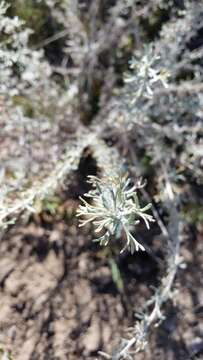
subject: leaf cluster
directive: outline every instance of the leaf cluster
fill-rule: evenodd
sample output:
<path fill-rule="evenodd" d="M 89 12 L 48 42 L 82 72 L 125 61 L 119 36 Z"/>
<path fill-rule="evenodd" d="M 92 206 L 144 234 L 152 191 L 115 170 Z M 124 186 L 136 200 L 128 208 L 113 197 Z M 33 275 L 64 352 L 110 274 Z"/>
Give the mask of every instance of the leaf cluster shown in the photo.
<path fill-rule="evenodd" d="M 118 238 L 123 233 L 125 234 L 126 242 L 125 246 L 122 248 L 121 252 L 128 248 L 132 254 L 136 251 L 140 250 L 144 251 L 145 249 L 143 245 L 135 238 L 132 232 L 132 227 L 140 223 L 140 219 L 142 219 L 149 230 L 150 226 L 150 223 L 154 221 L 153 216 L 147 213 L 151 206 L 151 203 L 141 207 L 139 201 L 137 194 L 137 185 L 130 185 L 131 180 L 125 175 L 119 175 L 114 177 L 106 177 L 100 179 L 96 177 L 89 177 L 89 181 L 93 188 L 92 190 L 85 194 L 85 197 L 91 199 L 91 203 L 82 198 L 81 199 L 82 203 L 79 207 L 77 215 L 78 216 L 85 219 L 80 220 L 80 226 L 83 226 L 91 222 L 94 224 L 96 233 L 100 234 L 97 240 L 102 245 L 106 246 L 113 237 Z"/>

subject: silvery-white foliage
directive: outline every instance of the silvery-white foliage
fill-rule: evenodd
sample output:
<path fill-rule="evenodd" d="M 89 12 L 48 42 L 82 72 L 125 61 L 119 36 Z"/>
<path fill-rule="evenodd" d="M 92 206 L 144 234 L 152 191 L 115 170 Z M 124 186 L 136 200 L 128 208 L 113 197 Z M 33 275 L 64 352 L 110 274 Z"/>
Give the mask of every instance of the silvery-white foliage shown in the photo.
<path fill-rule="evenodd" d="M 118 176 L 99 179 L 95 177 L 90 177 L 90 182 L 94 188 L 84 196 L 91 199 L 91 203 L 86 201 L 83 197 L 81 200 L 83 204 L 79 207 L 77 216 L 82 217 L 81 226 L 85 225 L 92 222 L 94 224 L 96 233 L 101 234 L 97 239 L 101 244 L 106 246 L 113 237 L 117 238 L 121 236 L 122 232 L 125 233 L 126 243 L 121 252 L 128 248 L 132 254 L 136 251 L 140 250 L 144 251 L 145 249 L 143 245 L 138 242 L 132 233 L 133 226 L 140 224 L 140 219 L 143 220 L 148 230 L 150 227 L 150 223 L 154 221 L 153 217 L 146 212 L 151 208 L 151 204 L 148 204 L 142 207 L 140 206 L 136 190 L 136 186 L 130 186 L 130 179 L 125 175 L 116 175 Z"/>

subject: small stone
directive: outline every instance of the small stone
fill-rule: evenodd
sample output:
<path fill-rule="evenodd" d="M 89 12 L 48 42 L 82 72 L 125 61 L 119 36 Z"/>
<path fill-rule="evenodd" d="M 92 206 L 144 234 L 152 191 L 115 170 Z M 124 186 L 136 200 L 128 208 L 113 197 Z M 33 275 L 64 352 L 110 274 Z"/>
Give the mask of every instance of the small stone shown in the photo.
<path fill-rule="evenodd" d="M 91 324 L 86 333 L 83 337 L 82 342 L 84 346 L 86 351 L 88 354 L 92 352 L 96 351 L 99 349 L 100 341 L 100 328 L 98 320 L 95 318 L 93 318 L 91 322 Z"/>

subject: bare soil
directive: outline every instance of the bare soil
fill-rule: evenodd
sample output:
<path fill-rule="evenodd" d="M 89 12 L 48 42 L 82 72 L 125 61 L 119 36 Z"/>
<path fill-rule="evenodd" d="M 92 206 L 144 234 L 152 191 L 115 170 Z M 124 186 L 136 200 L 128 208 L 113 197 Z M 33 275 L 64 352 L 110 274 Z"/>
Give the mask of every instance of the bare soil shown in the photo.
<path fill-rule="evenodd" d="M 147 253 L 131 256 L 126 254 L 115 257 L 123 279 L 124 287 L 123 292 L 119 290 L 113 281 L 107 251 L 92 243 L 90 229 L 79 230 L 73 216 L 63 218 L 57 215 L 54 217 L 45 212 L 39 216 L 35 216 L 24 223 L 19 223 L 9 230 L 0 243 L 0 343 L 3 348 L 11 351 L 15 360 L 54 360 L 99 359 L 98 350 L 110 353 L 122 336 L 127 337 L 125 330 L 134 323 L 134 312 L 138 311 L 152 292 L 149 285 L 155 285 L 159 282 L 160 273 L 159 266 Z M 188 228 L 188 233 L 182 245 L 183 253 L 187 267 L 179 272 L 175 286 L 177 292 L 174 296 L 174 301 L 166 305 L 164 311 L 166 318 L 158 329 L 153 329 L 149 339 L 149 345 L 146 352 L 135 355 L 135 360 L 180 360 L 199 359 L 203 358 L 203 325 L 202 320 L 203 310 L 202 243 L 203 229 L 196 230 Z M 74 210 L 77 204 L 76 200 L 70 200 L 63 203 L 63 208 Z"/>

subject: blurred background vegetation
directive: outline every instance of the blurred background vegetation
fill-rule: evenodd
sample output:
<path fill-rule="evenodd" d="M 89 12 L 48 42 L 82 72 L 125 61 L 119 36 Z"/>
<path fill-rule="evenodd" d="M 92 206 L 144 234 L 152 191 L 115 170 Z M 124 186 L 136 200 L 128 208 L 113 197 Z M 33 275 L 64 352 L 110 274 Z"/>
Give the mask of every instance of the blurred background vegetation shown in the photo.
<path fill-rule="evenodd" d="M 3 234 L 11 245 L 2 242 L 2 253 L 16 261 L 13 269 L 18 270 L 20 264 L 31 259 L 32 264 L 39 258 L 43 263 L 50 252 L 54 253 L 57 266 L 65 266 L 54 289 L 61 294 L 62 309 L 67 300 L 63 296 L 63 281 L 70 280 L 70 272 L 83 268 L 87 278 L 96 274 L 87 290 L 97 288 L 88 301 L 93 303 L 98 292 L 105 304 L 107 294 L 121 301 L 110 306 L 112 325 L 115 332 L 121 320 L 122 325 L 133 321 L 132 309 L 136 301 L 141 305 L 148 298 L 151 281 L 156 287 L 167 265 L 162 266 L 166 253 L 167 234 L 173 237 L 176 227 L 176 216 L 170 213 L 174 208 L 179 219 L 183 255 L 189 268 L 180 286 L 183 292 L 191 285 L 190 302 L 184 313 L 195 311 L 191 305 L 194 300 L 196 310 L 200 304 L 199 296 L 200 278 L 196 279 L 200 266 L 203 211 L 202 161 L 203 149 L 202 137 L 203 111 L 203 4 L 202 0 L 39 0 L 5 0 L 9 7 L 1 18 L 0 51 L 0 106 L 1 112 L 0 127 L 0 182 L 1 186 L 0 207 L 0 224 L 5 225 Z M 114 148 L 118 156 L 119 167 L 123 162 L 134 183 L 140 177 L 147 179 L 146 187 L 140 192 L 142 203 L 151 202 L 156 223 L 148 233 L 142 225 L 137 231 L 138 239 L 146 244 L 147 253 L 139 255 L 119 254 L 120 244 L 113 243 L 112 247 L 100 248 L 90 242 L 94 234 L 91 225 L 80 233 L 75 216 L 80 197 L 91 188 L 86 181 L 88 175 L 100 175 L 107 163 L 112 166 L 111 151 L 114 157 Z M 51 302 L 48 290 L 48 317 L 40 322 L 42 332 L 48 334 L 45 340 L 36 337 L 37 351 L 28 359 L 46 359 L 46 346 L 49 350 L 49 359 L 68 358 L 63 346 L 63 355 L 54 358 L 51 322 L 56 316 L 58 306 Z M 201 341 L 199 347 L 187 340 L 173 340 L 174 351 L 171 359 L 182 360 L 181 350 L 187 360 L 201 353 Z M 155 69 L 157 78 L 167 80 L 168 85 L 149 83 L 152 89 L 144 85 L 141 98 L 136 98 L 142 79 L 142 70 L 146 64 L 146 73 Z M 169 358 L 171 349 L 167 349 L 168 331 L 175 326 L 169 315 L 169 322 L 165 323 L 159 334 L 165 345 L 161 360 Z M 18 298 L 18 291 L 16 297 L 22 306 L 22 310 L 15 310 L 32 319 L 32 305 L 25 292 L 23 300 Z M 101 344 L 85 353 L 85 348 L 72 350 L 74 360 L 79 356 L 94 357 Z M 198 332 L 194 313 L 189 320 L 189 339 L 194 339 Z M 76 320 L 77 325 L 70 334 L 71 344 L 80 337 L 80 321 Z M 10 230 L 5 229 L 12 219 L 12 210 L 16 221 L 18 211 L 25 216 Z M 21 235 L 22 243 L 17 245 L 14 233 L 30 231 L 32 235 Z M 87 330 L 96 312 L 95 308 L 83 326 Z M 167 199 L 168 183 L 175 199 L 172 203 Z M 2 292 L 5 297 L 4 286 L 11 267 L 2 279 Z M 26 217 L 23 210 L 34 210 L 36 214 Z M 88 252 L 90 261 L 86 263 L 82 256 Z M 117 319 L 112 309 L 114 305 L 118 308 Z M 100 280 L 97 274 L 100 265 L 102 275 Z M 108 337 L 110 348 L 114 333 Z M 146 359 L 152 360 L 151 354 L 147 352 Z M 190 284 L 190 276 L 195 278 L 194 284 Z M 36 227 L 41 235 L 35 237 Z M 185 324 L 179 326 L 183 334 Z M 15 346 L 15 351 L 21 344 L 20 340 Z M 16 16 L 23 22 L 17 24 Z M 154 349 L 153 359 L 158 358 Z M 48 193 L 53 186 L 54 194 Z M 43 305 L 38 313 L 43 314 Z M 69 290 L 69 282 L 64 286 Z M 72 267 L 69 273 L 69 260 Z M 27 332 L 24 328 L 22 336 Z M 174 312 L 169 308 L 170 315 Z M 25 200 L 30 197 L 30 203 Z M 12 334 L 7 337 L 12 340 Z M 8 299 L 3 298 L 4 304 Z"/>

